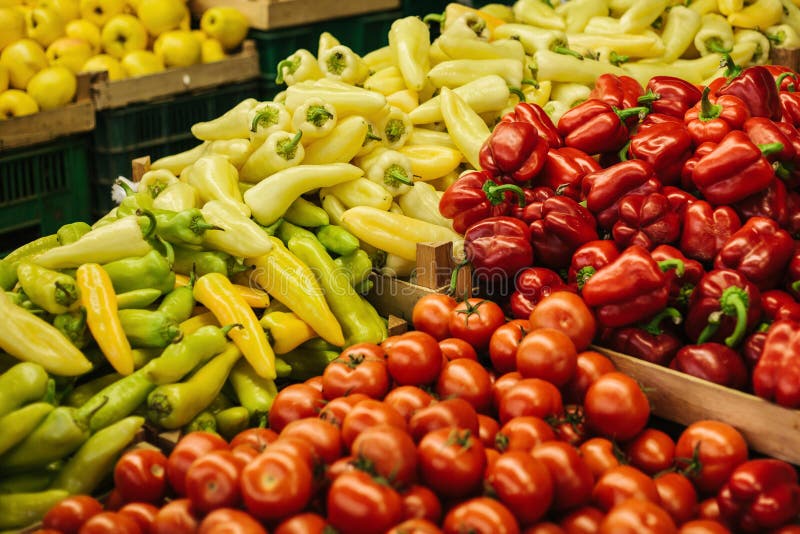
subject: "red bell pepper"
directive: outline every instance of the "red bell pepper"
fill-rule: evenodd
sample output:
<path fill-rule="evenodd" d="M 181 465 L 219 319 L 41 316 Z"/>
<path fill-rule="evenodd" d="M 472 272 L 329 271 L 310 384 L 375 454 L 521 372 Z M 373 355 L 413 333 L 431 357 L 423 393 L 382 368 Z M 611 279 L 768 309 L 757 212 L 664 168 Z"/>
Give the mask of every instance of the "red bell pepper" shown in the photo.
<path fill-rule="evenodd" d="M 621 249 L 631 245 L 639 245 L 649 250 L 660 244 L 675 242 L 680 236 L 680 216 L 672 208 L 667 197 L 660 193 L 645 194 L 629 194 L 622 198 L 618 206 L 619 217 L 612 230 L 613 239 Z"/>
<path fill-rule="evenodd" d="M 507 121 L 514 122 L 524 122 L 530 124 L 535 127 L 540 137 L 546 140 L 548 144 L 551 148 L 557 148 L 563 146 L 563 141 L 556 127 L 547 113 L 541 106 L 532 103 L 520 102 L 509 112 L 504 115 L 501 122 Z"/>
<path fill-rule="evenodd" d="M 638 100 L 644 96 L 644 90 L 640 83 L 635 79 L 625 75 L 619 76 L 608 72 L 597 77 L 593 88 L 588 97 L 590 99 L 598 99 L 618 109 L 625 109 L 645 105 L 644 101 L 641 104 Z M 633 119 L 635 124 L 635 117 L 632 117 L 625 121 L 630 125 L 630 120 Z"/>
<path fill-rule="evenodd" d="M 685 332 L 690 340 L 700 344 L 711 341 L 724 341 L 727 346 L 732 347 L 738 346 L 747 332 L 757 326 L 761 317 L 760 292 L 757 287 L 739 272 L 728 269 L 715 269 L 706 273 L 698 283 L 691 295 L 685 323 Z"/>
<path fill-rule="evenodd" d="M 773 401 L 785 407 L 800 408 L 800 323 L 789 320 L 781 320 L 773 323 L 769 328 L 761 356 L 753 372 L 753 392 L 760 397 Z"/>
<path fill-rule="evenodd" d="M 725 206 L 714 208 L 706 201 L 698 200 L 687 207 L 684 215 L 682 232 L 680 240 L 680 248 L 687 257 L 707 263 L 711 262 L 725 243 L 741 226 L 740 218 L 731 207 Z"/>
<path fill-rule="evenodd" d="M 682 319 L 680 312 L 673 308 L 668 307 L 658 314 L 647 324 L 641 327 L 625 327 L 606 331 L 600 340 L 603 346 L 607 346 L 613 350 L 659 365 L 666 366 L 671 362 L 679 349 L 684 345 L 678 334 L 674 329 L 674 325 L 680 324 Z M 662 326 L 666 318 L 671 319 L 672 325 Z"/>
<path fill-rule="evenodd" d="M 530 224 L 531 241 L 537 261 L 544 266 L 558 269 L 568 267 L 573 254 L 577 248 L 585 243 L 598 239 L 596 220 L 589 210 L 571 198 L 563 196 L 554 196 L 544 201 L 542 205 L 542 217 Z"/>
<path fill-rule="evenodd" d="M 789 233 L 778 226 L 777 222 L 764 217 L 752 217 L 746 221 L 744 225 L 731 236 L 718 253 L 714 262 L 715 268 L 720 269 L 724 268 L 736 270 L 745 276 L 761 290 L 769 289 L 777 286 L 780 282 L 785 269 L 791 258 L 794 248 L 794 242 Z"/>
<path fill-rule="evenodd" d="M 661 193 L 668 199 L 673 211 L 677 212 L 682 222 L 688 206 L 698 200 L 695 196 L 681 188 L 673 186 L 663 186 Z"/>
<path fill-rule="evenodd" d="M 512 278 L 521 270 L 531 265 L 533 261 L 533 252 L 530 242 L 530 233 L 526 224 L 522 221 L 513 217 L 497 216 L 487 218 L 474 224 L 467 229 L 464 236 L 464 247 L 466 259 L 472 264 L 476 280 L 490 284 Z"/>
<path fill-rule="evenodd" d="M 782 116 L 781 121 L 791 124 L 796 127 L 800 127 L 800 93 L 793 91 L 785 91 L 783 90 L 778 93 Z"/>
<path fill-rule="evenodd" d="M 696 86 L 680 78 L 669 76 L 655 76 L 650 79 L 645 87 L 646 95 L 652 94 L 655 98 L 650 100 L 648 104 L 653 114 L 664 114 L 683 119 L 686 111 L 700 101 L 702 93 Z M 642 99 L 639 103 L 647 105 L 647 100 Z"/>
<path fill-rule="evenodd" d="M 718 384 L 736 389 L 744 389 L 748 383 L 748 370 L 741 356 L 734 350 L 724 345 L 717 343 L 710 342 L 696 345 L 687 345 L 678 350 L 674 359 L 670 362 L 669 367 L 687 374 Z"/>
<path fill-rule="evenodd" d="M 795 239 L 800 238 L 800 191 L 789 191 L 787 195 L 787 206 L 788 218 L 785 227 Z"/>
<path fill-rule="evenodd" d="M 586 152 L 570 147 L 552 148 L 548 151 L 544 167 L 536 181 L 539 184 L 552 188 L 561 194 L 579 201 L 583 199 L 581 188 L 582 180 L 586 174 L 600 170 L 600 164 Z"/>
<path fill-rule="evenodd" d="M 668 260 L 679 260 L 683 263 L 684 267 L 682 275 L 678 277 L 678 272 L 673 269 L 666 271 L 665 274 L 669 284 L 669 305 L 683 311 L 687 308 L 690 297 L 696 286 L 705 273 L 703 266 L 698 261 L 688 258 L 678 249 L 669 245 L 660 245 L 651 251 L 651 255 L 656 262 L 662 262 Z"/>
<path fill-rule="evenodd" d="M 764 66 L 756 65 L 745 68 L 739 75 L 734 77 L 718 90 L 717 94 L 721 96 L 732 95 L 741 99 L 747 106 L 751 116 L 756 117 L 765 117 L 776 121 L 781 119 L 781 112 L 777 86 L 773 75 Z"/>
<path fill-rule="evenodd" d="M 752 372 L 759 360 L 763 351 L 764 345 L 767 335 L 766 330 L 769 325 L 764 324 L 762 329 L 761 327 L 746 338 L 740 350 L 743 359 L 748 369 Z"/>
<path fill-rule="evenodd" d="M 800 246 L 796 241 L 795 246 L 786 269 L 785 276 L 785 285 L 786 291 L 796 298 L 800 298 Z"/>
<path fill-rule="evenodd" d="M 747 461 L 737 466 L 728 480 L 720 490 L 716 498 L 718 505 L 721 519 L 732 526 L 737 532 L 756 533 L 771 531 L 795 521 L 800 509 L 800 487 L 795 467 L 786 462 L 771 458 L 762 458 Z"/>
<path fill-rule="evenodd" d="M 785 91 L 796 90 L 800 85 L 800 79 L 797 73 L 788 67 L 781 65 L 764 65 L 764 66 L 772 76 L 775 82 L 776 88 L 780 91 Z"/>
<path fill-rule="evenodd" d="M 483 169 L 497 175 L 507 176 L 517 182 L 523 182 L 533 179 L 543 167 L 549 143 L 539 136 L 535 127 L 527 122 L 515 121 L 501 121 L 494 129 L 480 150 L 480 163 Z"/>
<path fill-rule="evenodd" d="M 519 186 L 512 184 L 496 183 L 492 174 L 484 171 L 472 171 L 461 175 L 454 183 L 449 186 L 440 199 L 439 208 L 442 215 L 453 220 L 454 230 L 462 234 L 473 224 L 488 217 L 504 215 L 509 213 L 516 194 L 518 203 L 524 203 L 524 193 Z"/>
<path fill-rule="evenodd" d="M 628 248 L 615 260 L 599 270 L 585 282 L 582 291 L 583 298 L 587 305 L 594 309 L 596 317 L 601 326 L 614 328 L 630 325 L 651 318 L 666 307 L 669 293 L 666 277 L 660 265 L 653 259 L 645 248 L 635 245 Z"/>
<path fill-rule="evenodd" d="M 720 143 L 708 154 L 698 161 L 692 175 L 692 180 L 705 198 L 713 205 L 731 204 L 744 199 L 768 187 L 774 178 L 774 170 L 764 155 L 783 149 L 779 143 L 759 146 L 751 142 L 745 132 L 737 130 L 729 132 Z"/>
<path fill-rule="evenodd" d="M 691 137 L 696 145 L 709 141 L 719 143 L 730 131 L 739 129 L 750 115 L 749 111 L 745 103 L 735 95 L 726 95 L 712 98 L 709 94 L 709 87 L 703 91 L 701 100 L 686 112 L 684 119 Z"/>
<path fill-rule="evenodd" d="M 598 99 L 591 99 L 583 102 L 567 111 L 559 120 L 557 126 L 559 132 L 564 139 L 564 144 L 584 151 L 590 154 L 597 154 L 607 152 L 615 152 L 621 149 L 628 140 L 629 132 L 626 120 L 631 117 L 642 117 L 647 111 L 646 107 L 637 107 L 621 110 Z"/>
<path fill-rule="evenodd" d="M 585 282 L 600 269 L 617 259 L 620 255 L 620 251 L 612 240 L 597 240 L 586 243 L 578 248 L 574 253 L 568 271 L 568 283 L 574 286 L 578 291 L 582 291 Z"/>
<path fill-rule="evenodd" d="M 542 219 L 542 206 L 544 201 L 556 195 L 556 191 L 548 187 L 536 187 L 532 188 L 523 188 L 525 201 L 524 205 L 514 204 L 511 209 L 510 215 L 520 219 L 529 224 L 536 220 Z"/>
<path fill-rule="evenodd" d="M 762 292 L 761 297 L 761 302 L 764 321 L 770 323 L 778 320 L 787 319 L 800 322 L 800 303 L 795 300 L 788 292 L 775 289 Z"/>
<path fill-rule="evenodd" d="M 700 145 L 696 148 L 694 153 L 684 164 L 681 174 L 681 187 L 685 190 L 699 193 L 693 179 L 693 173 L 699 161 L 705 156 L 713 151 L 716 147 L 718 143 L 706 142 Z"/>
<path fill-rule="evenodd" d="M 521 270 L 515 279 L 515 289 L 509 300 L 511 312 L 515 318 L 527 319 L 536 304 L 551 293 L 557 291 L 573 291 L 555 271 L 542 267 L 531 267 Z"/>
<path fill-rule="evenodd" d="M 743 129 L 754 144 L 761 146 L 779 143 L 783 147 L 767 155 L 767 159 L 772 162 L 775 173 L 781 179 L 796 185 L 800 176 L 800 135 L 791 124 L 777 122 L 761 117 L 751 117 L 743 124 Z"/>
<path fill-rule="evenodd" d="M 774 220 L 779 226 L 784 227 L 788 224 L 789 220 L 788 197 L 786 186 L 782 180 L 778 179 L 773 179 L 769 187 L 736 203 L 734 207 L 743 221 L 753 217 L 765 217 Z"/>
<path fill-rule="evenodd" d="M 777 127 L 784 135 L 792 145 L 795 155 L 793 159 L 787 160 L 782 160 L 780 164 L 776 169 L 776 175 L 785 182 L 788 187 L 797 188 L 800 183 L 800 133 L 795 126 L 788 122 L 777 122 Z"/>
<path fill-rule="evenodd" d="M 620 156 L 623 160 L 628 157 L 647 161 L 654 167 L 656 176 L 666 185 L 673 185 L 679 183 L 684 164 L 693 154 L 692 139 L 683 123 L 674 120 L 652 124 L 638 130 L 631 138 L 627 150 L 623 149 Z"/>
<path fill-rule="evenodd" d="M 652 165 L 642 160 L 630 160 L 587 174 L 584 178 L 582 184 L 582 190 L 586 200 L 588 209 L 596 216 L 599 226 L 604 229 L 611 229 L 618 218 L 618 206 L 623 197 L 630 194 L 649 194 L 661 191 L 661 183 L 655 176 Z"/>

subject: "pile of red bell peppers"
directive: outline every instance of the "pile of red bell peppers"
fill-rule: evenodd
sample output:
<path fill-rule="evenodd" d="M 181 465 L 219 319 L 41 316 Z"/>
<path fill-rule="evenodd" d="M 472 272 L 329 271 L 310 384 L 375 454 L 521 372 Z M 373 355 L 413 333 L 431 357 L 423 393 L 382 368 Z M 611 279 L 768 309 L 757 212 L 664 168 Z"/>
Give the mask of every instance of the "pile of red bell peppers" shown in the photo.
<path fill-rule="evenodd" d="M 653 77 L 645 88 L 632 78 L 608 74 L 600 77 L 589 99 L 566 112 L 555 125 L 539 106 L 521 102 L 496 125 L 480 153 L 483 170 L 464 173 L 441 197 L 440 210 L 465 237 L 465 251 L 478 283 L 493 289 L 506 284 L 507 313 L 524 319 L 543 296 L 562 289 L 578 292 L 595 313 L 601 327 L 598 344 L 731 387 L 744 389 L 788 407 L 800 407 L 800 298 L 800 112 L 800 74 L 779 66 L 753 66 L 742 70 L 730 64 L 727 75 L 702 88 L 670 76 Z"/>

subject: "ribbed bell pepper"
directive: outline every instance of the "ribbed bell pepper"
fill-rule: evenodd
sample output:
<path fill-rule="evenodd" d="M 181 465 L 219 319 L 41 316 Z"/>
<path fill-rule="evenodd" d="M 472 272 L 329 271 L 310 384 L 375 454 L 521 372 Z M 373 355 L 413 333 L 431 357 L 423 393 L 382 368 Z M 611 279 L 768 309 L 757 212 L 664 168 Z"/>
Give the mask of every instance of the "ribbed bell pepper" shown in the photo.
<path fill-rule="evenodd" d="M 509 304 L 512 315 L 520 319 L 527 319 L 535 306 L 544 298 L 553 292 L 560 291 L 574 291 L 574 289 L 567 285 L 557 272 L 544 267 L 529 267 L 519 272 L 516 277 L 514 285 L 514 290 L 509 299 Z"/>
<path fill-rule="evenodd" d="M 723 245 L 741 226 L 741 222 L 736 212 L 729 206 L 712 207 L 707 201 L 698 200 L 687 207 L 684 215 L 683 228 L 680 240 L 680 248 L 686 256 L 705 263 L 711 263 Z"/>
<path fill-rule="evenodd" d="M 634 245 L 625 250 L 618 258 L 600 269 L 585 282 L 581 293 L 587 305 L 593 308 L 599 323 L 605 327 L 621 327 L 645 320 L 655 315 L 666 307 L 669 294 L 665 276 L 657 262 L 653 260 L 648 251 L 642 247 Z"/>
<path fill-rule="evenodd" d="M 464 248 L 466 259 L 473 265 L 473 275 L 477 281 L 488 283 L 501 283 L 505 279 L 513 278 L 518 272 L 532 264 L 534 255 L 530 242 L 530 231 L 524 222 L 512 217 L 500 216 L 487 218 L 470 226 L 464 234 Z"/>
<path fill-rule="evenodd" d="M 687 207 L 698 200 L 695 196 L 679 187 L 669 186 L 664 186 L 661 191 L 668 199 L 674 211 L 678 213 L 682 221 Z"/>
<path fill-rule="evenodd" d="M 687 111 L 684 117 L 689 132 L 696 145 L 709 141 L 718 143 L 731 131 L 741 128 L 745 121 L 750 115 L 749 110 L 744 102 L 738 97 L 734 95 L 727 95 L 716 97 L 712 100 L 707 87 L 703 92 L 701 100 Z"/>
<path fill-rule="evenodd" d="M 563 146 L 563 141 L 555 125 L 546 112 L 540 105 L 526 102 L 521 102 L 503 116 L 502 122 L 524 122 L 533 126 L 537 131 L 539 136 L 546 140 L 550 148 L 557 148 Z"/>
<path fill-rule="evenodd" d="M 621 254 L 613 240 L 598 240 L 591 241 L 579 247 L 575 252 L 572 257 L 568 271 L 568 283 L 575 286 L 578 291 L 582 291 L 585 282 L 601 268 L 615 260 Z"/>
<path fill-rule="evenodd" d="M 677 308 L 678 310 L 685 311 L 688 305 L 688 301 L 695 287 L 705 273 L 705 270 L 700 262 L 696 260 L 690 259 L 683 254 L 681 250 L 670 245 L 663 244 L 658 246 L 651 251 L 651 256 L 658 262 L 669 260 L 678 260 L 682 262 L 684 266 L 683 272 L 679 274 L 674 268 L 665 273 L 670 285 L 669 298 L 669 306 Z"/>
<path fill-rule="evenodd" d="M 559 133 L 564 139 L 564 144 L 584 151 L 590 154 L 596 154 L 606 152 L 613 152 L 619 150 L 628 140 L 629 132 L 625 122 L 628 117 L 635 116 L 641 116 L 647 112 L 647 108 L 637 107 L 620 110 L 598 99 L 592 99 L 579 104 L 562 115 L 558 122 L 557 126 Z"/>
<path fill-rule="evenodd" d="M 517 199 L 518 203 L 525 203 L 524 194 L 518 186 L 511 184 L 496 183 L 491 173 L 487 172 L 472 171 L 462 175 L 445 191 L 440 200 L 439 209 L 443 216 L 453 219 L 453 230 L 463 234 L 469 226 L 487 217 L 505 215 L 509 213 L 514 194 L 518 195 Z"/>
<path fill-rule="evenodd" d="M 661 183 L 655 176 L 653 167 L 648 162 L 641 160 L 628 160 L 588 174 L 584 178 L 582 182 L 582 190 L 586 199 L 588 209 L 596 216 L 599 227 L 610 230 L 619 217 L 618 206 L 623 197 L 629 194 L 647 194 L 661 191 Z"/>
<path fill-rule="evenodd" d="M 494 129 L 480 150 L 480 164 L 483 169 L 493 173 L 507 176 L 518 182 L 524 182 L 535 178 L 543 167 L 548 149 L 548 142 L 539 135 L 536 127 L 527 122 L 517 121 L 501 121 Z"/>
<path fill-rule="evenodd" d="M 781 116 L 780 104 L 777 88 L 772 74 L 764 66 L 756 65 L 744 69 L 740 74 L 729 81 L 717 91 L 718 95 L 733 95 L 739 97 L 747 106 L 751 116 L 769 118 L 773 120 L 779 120 Z"/>
<path fill-rule="evenodd" d="M 640 326 L 631 326 L 606 330 L 600 339 L 603 345 L 615 350 L 658 365 L 666 366 L 671 362 L 683 343 L 673 325 L 662 326 L 666 317 L 672 318 L 676 324 L 680 324 L 682 317 L 674 308 L 666 308 L 647 323 Z"/>
<path fill-rule="evenodd" d="M 672 243 L 677 240 L 680 235 L 680 217 L 673 209 L 668 199 L 662 193 L 651 193 L 646 195 L 640 194 L 628 194 L 620 200 L 618 208 L 619 217 L 612 230 L 612 235 L 619 248 L 625 248 L 631 245 L 638 245 L 649 250 L 660 244 Z"/>
<path fill-rule="evenodd" d="M 629 76 L 624 75 L 620 76 L 613 74 L 607 73 L 598 77 L 590 94 L 589 98 L 599 99 L 616 108 L 621 109 L 631 108 L 640 105 L 639 100 L 644 94 L 644 90 L 637 80 Z M 635 117 L 632 117 L 627 120 L 635 122 Z"/>
<path fill-rule="evenodd" d="M 522 220 L 528 224 L 533 222 L 542 218 L 542 209 L 543 205 L 546 200 L 555 196 L 556 192 L 552 188 L 546 187 L 534 187 L 523 189 L 525 201 L 524 205 L 517 204 L 512 206 L 510 215 Z"/>
<path fill-rule="evenodd" d="M 544 201 L 541 206 L 541 218 L 530 224 L 531 241 L 538 263 L 555 269 L 566 268 L 569 264 L 573 254 L 577 248 L 586 243 L 598 239 L 596 220 L 589 210 L 581 205 L 577 201 L 565 196 L 554 196 Z"/>
<path fill-rule="evenodd" d="M 630 157 L 646 161 L 653 166 L 657 178 L 665 185 L 674 185 L 679 183 L 682 170 L 685 163 L 693 154 L 692 139 L 686 127 L 680 121 L 669 121 L 664 123 L 653 124 L 641 129 L 630 138 L 630 144 L 627 151 Z"/>
<path fill-rule="evenodd" d="M 673 76 L 662 75 L 652 77 L 644 88 L 646 92 L 644 96 L 652 94 L 652 98 L 643 102 L 650 107 L 652 113 L 661 113 L 682 119 L 687 111 L 701 100 L 702 93 L 696 86 L 680 78 Z"/>
<path fill-rule="evenodd" d="M 748 383 L 748 374 L 746 366 L 742 358 L 738 352 L 722 344 L 710 342 L 706 343 L 685 346 L 680 349 L 670 364 L 669 368 L 721 385 L 735 389 L 743 389 Z"/>
<path fill-rule="evenodd" d="M 794 408 L 800 407 L 800 323 L 789 320 L 782 320 L 774 322 L 769 328 L 762 353 L 753 371 L 752 383 L 755 394 L 765 399 L 772 400 L 785 407 Z"/>
<path fill-rule="evenodd" d="M 765 217 L 773 220 L 778 223 L 781 227 L 787 227 L 790 219 L 789 196 L 783 181 L 778 179 L 774 179 L 769 187 L 739 202 L 734 205 L 742 220 L 746 220 L 752 217 Z"/>
<path fill-rule="evenodd" d="M 583 194 L 581 189 L 584 176 L 601 169 L 600 164 L 586 152 L 572 147 L 563 147 L 561 148 L 551 148 L 547 154 L 544 166 L 536 182 L 544 186 L 550 187 L 565 196 L 578 200 L 583 200 Z"/>
<path fill-rule="evenodd" d="M 771 323 L 777 320 L 788 319 L 796 321 L 800 321 L 800 303 L 792 295 L 785 291 L 778 289 L 763 291 L 761 297 L 761 301 L 764 323 Z"/>

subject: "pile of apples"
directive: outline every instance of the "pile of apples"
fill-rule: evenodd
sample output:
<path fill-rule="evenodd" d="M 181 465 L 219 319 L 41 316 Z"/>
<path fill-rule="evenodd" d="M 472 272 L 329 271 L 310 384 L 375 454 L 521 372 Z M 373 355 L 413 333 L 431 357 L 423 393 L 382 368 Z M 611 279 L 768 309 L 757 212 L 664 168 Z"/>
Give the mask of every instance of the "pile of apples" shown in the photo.
<path fill-rule="evenodd" d="M 207 10 L 200 21 L 200 29 L 192 30 L 190 12 L 184 0 L 0 0 L 0 120 L 26 115 L 63 106 L 73 101 L 76 91 L 76 74 L 83 72 L 107 71 L 110 81 L 156 73 L 172 67 L 181 67 L 224 59 L 227 53 L 239 46 L 246 35 L 249 26 L 246 17 L 234 8 L 218 7 Z"/>

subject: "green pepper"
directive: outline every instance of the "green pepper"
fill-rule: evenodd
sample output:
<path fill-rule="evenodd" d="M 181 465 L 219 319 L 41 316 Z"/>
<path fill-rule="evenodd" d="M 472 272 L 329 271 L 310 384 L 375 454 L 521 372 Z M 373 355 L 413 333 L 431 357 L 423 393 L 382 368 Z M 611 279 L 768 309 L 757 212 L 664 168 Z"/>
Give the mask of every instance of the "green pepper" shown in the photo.
<path fill-rule="evenodd" d="M 19 529 L 30 525 L 42 519 L 45 514 L 54 506 L 69 495 L 68 491 L 60 490 L 47 490 L 39 492 L 5 494 L 0 496 L 0 529 Z"/>
<path fill-rule="evenodd" d="M 118 310 L 119 319 L 126 336 L 133 347 L 157 348 L 166 347 L 176 339 L 181 333 L 178 324 L 165 314 L 159 311 L 135 309 Z"/>
<path fill-rule="evenodd" d="M 116 462 L 123 451 L 133 440 L 144 424 L 144 418 L 137 416 L 129 416 L 93 434 L 64 465 L 48 489 L 55 490 L 65 490 L 73 495 L 82 494 L 92 494 L 106 477 L 112 472 Z"/>
<path fill-rule="evenodd" d="M 111 384 L 123 378 L 119 373 L 113 372 L 101 376 L 80 385 L 72 389 L 63 399 L 63 404 L 68 406 L 77 407 L 82 406 L 92 397 Z"/>
<path fill-rule="evenodd" d="M 191 208 L 178 212 L 163 210 L 153 210 L 156 220 L 156 234 L 165 240 L 172 243 L 179 244 L 198 246 L 202 245 L 205 232 L 210 229 L 214 229 L 219 230 L 220 228 L 207 222 L 198 208 Z"/>
<path fill-rule="evenodd" d="M 0 428 L 4 429 L 0 435 L 0 455 L 4 453 L 20 442 L 35 429 L 38 424 L 55 408 L 52 404 L 44 402 L 34 402 L 0 417 Z"/>
<path fill-rule="evenodd" d="M 103 265 L 104 269 L 111 279 L 115 292 L 123 293 L 139 289 L 157 289 L 164 293 L 171 291 L 174 287 L 175 279 L 175 274 L 172 269 L 170 258 L 163 255 L 153 248 L 143 256 L 123 258 Z M 172 248 L 168 247 L 168 257 Z"/>
<path fill-rule="evenodd" d="M 0 494 L 23 493 L 39 492 L 47 489 L 58 472 L 49 465 L 47 468 L 18 474 L 4 475 L 0 480 Z M 59 462 L 56 462 L 54 465 L 58 466 Z"/>
<path fill-rule="evenodd" d="M 215 398 L 207 408 L 206 411 L 208 411 L 215 415 L 219 412 L 226 409 L 230 408 L 234 406 L 232 402 L 228 396 L 225 392 L 225 389 L 228 389 L 228 383 L 223 387 L 223 391 L 215 397 Z"/>
<path fill-rule="evenodd" d="M 302 197 L 298 197 L 289 207 L 283 215 L 283 218 L 293 224 L 305 227 L 317 227 L 329 224 L 330 220 L 326 211 L 320 207 Z"/>
<path fill-rule="evenodd" d="M 196 431 L 200 431 L 213 433 L 217 434 L 217 423 L 215 415 L 208 410 L 204 410 L 192 419 L 183 429 L 184 434 Z"/>
<path fill-rule="evenodd" d="M 138 211 L 147 210 L 151 210 L 153 207 L 153 197 L 149 194 L 145 192 L 141 192 L 137 193 L 128 188 L 123 182 L 117 180 L 116 184 L 122 186 L 128 194 L 120 203 L 117 207 L 117 217 L 123 217 L 136 214 Z"/>
<path fill-rule="evenodd" d="M 372 271 L 373 267 L 372 262 L 368 254 L 364 250 L 360 248 L 351 253 L 337 257 L 334 262 L 341 271 L 347 274 L 350 284 L 355 288 L 360 284 L 367 280 Z"/>
<path fill-rule="evenodd" d="M 198 277 L 211 272 L 216 272 L 228 276 L 247 270 L 248 268 L 232 256 L 224 252 L 220 251 L 199 250 L 180 246 L 174 246 L 174 262 L 172 267 L 175 273 L 190 275 L 193 270 Z"/>
<path fill-rule="evenodd" d="M 4 261 L 14 263 L 43 253 L 59 246 L 58 236 L 55 234 L 51 234 L 36 239 L 21 246 L 9 253 L 4 259 Z"/>
<path fill-rule="evenodd" d="M 318 351 L 337 351 L 341 352 L 341 347 L 338 347 L 330 343 L 319 337 L 317 337 L 304 342 L 299 346 L 304 349 L 308 349 Z"/>
<path fill-rule="evenodd" d="M 156 386 L 145 377 L 144 369 L 139 369 L 133 373 L 118 380 L 103 388 L 77 409 L 78 417 L 88 420 L 89 429 L 94 432 L 118 421 L 133 413 L 146 399 L 148 395 Z"/>
<path fill-rule="evenodd" d="M 48 269 L 27 261 L 21 261 L 18 266 L 17 273 L 20 285 L 33 303 L 50 313 L 58 314 L 67 312 L 78 299 L 78 291 L 75 279 L 68 275 L 54 270 Z"/>
<path fill-rule="evenodd" d="M 316 234 L 317 238 L 320 242 L 328 251 L 338 255 L 345 255 L 350 254 L 359 249 L 360 245 L 358 238 L 341 226 L 335 225 L 326 225 L 316 229 Z"/>
<path fill-rule="evenodd" d="M 9 291 L 17 284 L 17 272 L 16 265 L 4 259 L 0 259 L 0 290 Z"/>
<path fill-rule="evenodd" d="M 69 223 L 64 225 L 59 228 L 56 234 L 58 239 L 59 245 L 64 245 L 72 243 L 76 241 L 91 230 L 91 226 L 85 222 L 79 221 L 77 222 Z"/>
<path fill-rule="evenodd" d="M 134 369 L 140 369 L 148 363 L 159 356 L 164 350 L 160 348 L 132 348 L 132 354 L 134 365 Z"/>
<path fill-rule="evenodd" d="M 194 417 L 208 407 L 222 389 L 231 369 L 241 356 L 241 352 L 233 343 L 229 343 L 227 348 L 220 354 L 215 357 L 198 370 L 185 382 L 163 385 L 159 386 L 148 395 L 147 402 L 147 411 L 148 419 L 157 426 L 170 430 L 178 429 L 189 423 Z"/>
<path fill-rule="evenodd" d="M 276 370 L 276 374 L 277 378 L 287 378 L 291 373 L 291 366 L 287 363 L 279 356 L 276 355 L 275 364 Z"/>
<path fill-rule="evenodd" d="M 322 350 L 316 350 L 299 347 L 281 356 L 292 369 L 288 377 L 294 380 L 303 381 L 315 376 L 321 375 L 327 365 L 339 356 L 340 351 Z"/>
<path fill-rule="evenodd" d="M 234 406 L 221 411 L 215 414 L 216 426 L 217 431 L 225 440 L 230 440 L 240 432 L 248 428 L 250 420 L 250 414 L 248 410 L 241 406 Z"/>
<path fill-rule="evenodd" d="M 88 330 L 86 320 L 86 314 L 81 310 L 78 311 L 62 313 L 54 316 L 52 324 L 68 338 L 77 348 L 81 349 L 87 346 L 90 340 L 90 336 Z"/>
<path fill-rule="evenodd" d="M 266 379 L 258 375 L 250 364 L 245 359 L 238 361 L 231 371 L 229 378 L 240 404 L 248 410 L 252 424 L 265 427 L 267 415 L 277 394 L 277 388 L 274 381 Z"/>
<path fill-rule="evenodd" d="M 0 376 L 0 416 L 5 415 L 28 403 L 40 400 L 45 396 L 48 390 L 49 376 L 41 365 L 31 362 L 22 362 L 16 364 Z"/>
<path fill-rule="evenodd" d="M 160 289 L 152 288 L 141 288 L 117 294 L 117 305 L 118 309 L 142 308 L 146 308 L 158 299 L 162 295 L 162 291 Z"/>
<path fill-rule="evenodd" d="M 199 365 L 225 350 L 228 342 L 226 335 L 232 326 L 222 328 L 212 325 L 207 325 L 186 336 L 179 341 L 168 346 L 159 357 L 149 362 L 142 370 L 144 376 L 154 384 L 161 385 L 173 383 L 181 379 Z"/>
<path fill-rule="evenodd" d="M 159 305 L 157 311 L 162 313 L 175 322 L 180 323 L 190 318 L 195 306 L 195 300 L 193 296 L 193 288 L 194 280 L 192 276 L 188 285 L 177 287 L 165 295 L 165 297 Z"/>

